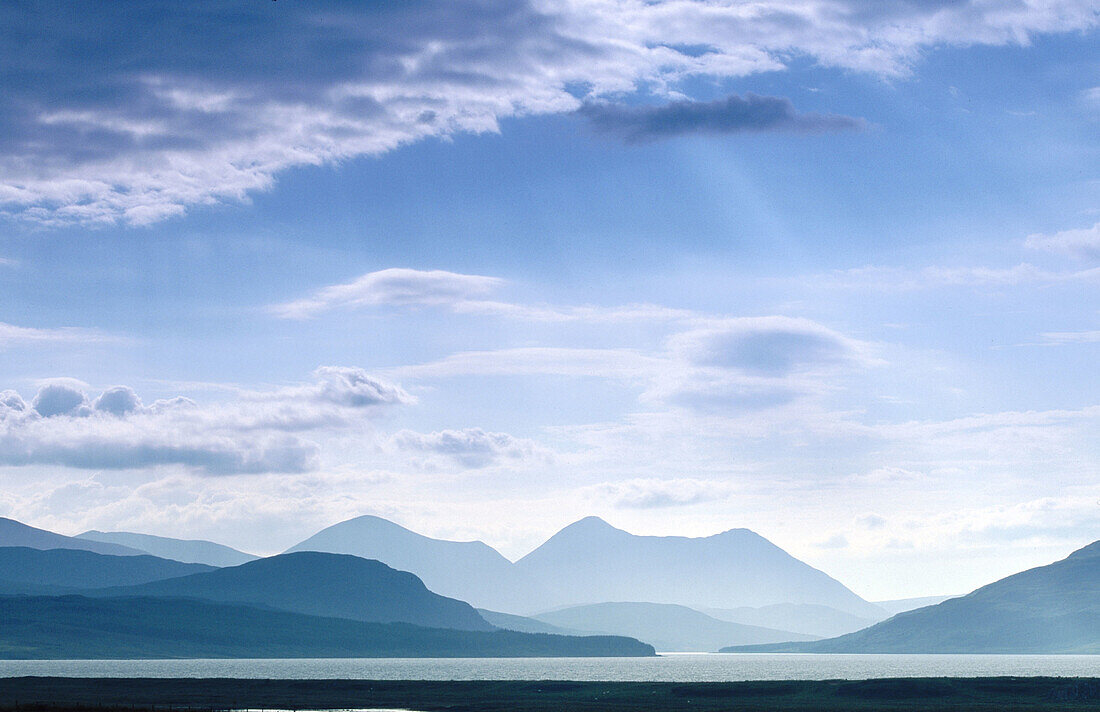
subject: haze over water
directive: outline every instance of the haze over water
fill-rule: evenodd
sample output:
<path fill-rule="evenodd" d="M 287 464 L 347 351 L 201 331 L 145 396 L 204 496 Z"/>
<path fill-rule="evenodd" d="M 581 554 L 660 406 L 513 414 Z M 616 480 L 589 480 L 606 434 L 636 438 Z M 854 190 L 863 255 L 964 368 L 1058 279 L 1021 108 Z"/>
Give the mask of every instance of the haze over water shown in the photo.
<path fill-rule="evenodd" d="M 552 680 L 685 682 L 728 682 L 750 680 L 811 680 L 884 678 L 889 677 L 1096 676 L 1100 663 L 1095 655 L 900 655 L 700 654 L 667 654 L 654 658 L 595 658 L 323 659 L 96 660 L 14 660 L 0 661 L 0 677 L 30 676 L 199 678 L 439 680 Z"/>

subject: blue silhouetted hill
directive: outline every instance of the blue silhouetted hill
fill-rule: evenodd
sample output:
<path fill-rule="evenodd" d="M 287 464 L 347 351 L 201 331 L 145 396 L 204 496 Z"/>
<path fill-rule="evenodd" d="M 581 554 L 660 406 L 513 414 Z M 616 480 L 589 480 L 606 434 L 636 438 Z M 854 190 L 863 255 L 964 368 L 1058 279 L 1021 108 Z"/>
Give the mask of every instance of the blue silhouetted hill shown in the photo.
<path fill-rule="evenodd" d="M 12 519 L 0 517 L 0 547 L 25 547 L 37 549 L 73 549 L 91 551 L 103 554 L 128 556 L 146 554 L 147 552 L 118 544 L 94 541 L 66 536 L 27 525 Z"/>
<path fill-rule="evenodd" d="M 731 641 L 737 640 L 746 644 L 815 639 L 813 636 L 720 620 L 681 605 L 638 602 L 610 602 L 599 604 L 571 607 L 537 615 L 538 620 L 575 631 L 629 636 L 653 644 L 657 650 L 672 652 L 713 652 Z"/>
<path fill-rule="evenodd" d="M 740 646 L 724 649 L 733 652 L 895 653 L 1100 653 L 1100 541 L 1075 552 L 1065 559 L 1048 565 L 1027 570 L 982 587 L 965 596 L 949 599 L 939 604 L 905 612 L 863 630 L 839 637 L 807 643 L 760 646 Z"/>
<path fill-rule="evenodd" d="M 487 631 L 493 629 L 468 603 L 432 593 L 415 574 L 396 570 L 380 562 L 352 556 L 314 552 L 298 552 L 261 559 L 233 567 L 135 586 L 107 589 L 93 595 L 105 596 L 194 598 L 220 602 L 255 605 L 316 616 L 325 616 L 372 622 L 402 622 L 429 627 Z"/>
<path fill-rule="evenodd" d="M 678 536 L 639 536 L 622 531 L 595 517 L 587 517 L 563 529 L 515 564 L 517 572 L 547 603 L 546 607 L 600 603 L 611 601 L 641 601 L 679 604 L 694 607 L 732 608 L 739 606 L 762 606 L 777 603 L 815 603 L 865 617 L 880 618 L 882 612 L 831 577 L 792 556 L 763 537 L 747 529 L 733 529 L 713 536 L 694 538 Z"/>
<path fill-rule="evenodd" d="M 188 564 L 147 555 L 123 556 L 106 555 L 77 549 L 55 549 L 43 550 L 24 547 L 0 547 L 0 593 L 38 593 L 70 591 L 84 589 L 134 585 L 165 579 L 212 571 L 213 567 L 197 564 Z"/>
<path fill-rule="evenodd" d="M 314 616 L 192 599 L 54 597 L 0 596 L 0 659 L 81 659 L 367 657 L 454 657 L 653 656 L 653 648 L 634 639 L 609 637 L 573 637 L 505 631 L 475 631 L 421 627 L 402 623 L 382 624 Z"/>
<path fill-rule="evenodd" d="M 479 541 L 456 542 L 425 537 L 380 517 L 365 515 L 330 526 L 291 548 L 286 552 L 317 551 L 346 554 L 381 561 L 394 568 L 415 573 L 433 591 L 490 608 L 513 609 L 524 606 L 525 592 L 518 590 L 512 571 L 512 563 L 493 548 Z"/>
<path fill-rule="evenodd" d="M 78 535 L 77 539 L 120 545 L 147 552 L 155 556 L 188 563 L 199 563 L 217 567 L 235 566 L 260 558 L 218 543 L 202 540 L 188 540 L 128 532 L 106 532 L 91 530 Z"/>

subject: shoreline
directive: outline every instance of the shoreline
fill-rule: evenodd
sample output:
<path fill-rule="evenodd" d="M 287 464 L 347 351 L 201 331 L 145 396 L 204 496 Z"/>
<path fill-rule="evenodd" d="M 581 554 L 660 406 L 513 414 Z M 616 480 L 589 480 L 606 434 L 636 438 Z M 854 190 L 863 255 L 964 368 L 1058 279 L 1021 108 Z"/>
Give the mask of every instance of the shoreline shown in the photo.
<path fill-rule="evenodd" d="M 694 683 L 644 682 L 342 680 L 302 680 L 211 678 L 100 678 L 24 677 L 0 679 L 0 710 L 7 712 L 113 711 L 226 710 L 349 710 L 370 708 L 435 711 L 502 712 L 550 712 L 558 710 L 664 710 L 834 712 L 854 710 L 943 712 L 969 710 L 1079 710 L 1100 707 L 1100 677 L 883 678 L 863 680 L 712 682 Z"/>

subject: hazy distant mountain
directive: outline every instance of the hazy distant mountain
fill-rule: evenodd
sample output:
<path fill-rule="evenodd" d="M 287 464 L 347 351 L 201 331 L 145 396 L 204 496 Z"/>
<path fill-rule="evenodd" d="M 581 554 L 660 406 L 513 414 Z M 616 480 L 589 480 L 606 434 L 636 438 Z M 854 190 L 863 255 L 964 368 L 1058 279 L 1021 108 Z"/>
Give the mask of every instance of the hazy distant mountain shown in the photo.
<path fill-rule="evenodd" d="M 530 602 L 533 607 L 638 600 L 712 608 L 756 607 L 785 602 L 819 604 L 864 617 L 880 616 L 882 611 L 855 594 L 836 580 L 793 557 L 764 538 L 746 529 L 735 529 L 704 538 L 637 536 L 615 528 L 598 518 L 588 517 L 568 526 L 515 564 L 516 570 L 542 600 Z"/>
<path fill-rule="evenodd" d="M 385 519 L 369 515 L 355 518 L 329 527 L 291 548 L 287 552 L 318 551 L 347 554 L 380 561 L 394 568 L 415 573 L 433 591 L 493 609 L 516 610 L 525 601 L 513 576 L 512 564 L 494 549 L 479 541 L 457 542 L 434 539 L 413 532 Z"/>
<path fill-rule="evenodd" d="M 580 631 L 553 625 L 534 618 L 498 612 L 479 608 L 478 612 L 486 621 L 499 628 L 503 629 L 529 633 L 545 633 L 559 635 L 591 635 L 590 631 Z"/>
<path fill-rule="evenodd" d="M 24 547 L 0 547 L 0 591 L 7 593 L 25 593 L 32 594 L 139 584 L 214 570 L 210 566 L 183 563 L 147 555 L 125 556 L 104 555 L 82 550 L 64 549 L 41 550 Z"/>
<path fill-rule="evenodd" d="M 11 519 L 0 517 L 0 547 L 25 547 L 37 549 L 70 549 L 85 550 L 103 554 L 126 556 L 146 554 L 147 552 L 119 544 L 98 542 L 61 535 L 45 530 L 32 527 Z"/>
<path fill-rule="evenodd" d="M 915 609 L 938 604 L 956 596 L 946 595 L 930 596 L 880 601 L 875 601 L 874 604 L 885 610 L 889 616 Z"/>
<path fill-rule="evenodd" d="M 1100 541 L 1076 552 L 1062 561 L 1022 572 L 980 588 L 966 596 L 949 599 L 939 604 L 902 613 L 864 630 L 835 638 L 808 643 L 733 649 L 738 651 L 874 653 L 1100 653 Z"/>
<path fill-rule="evenodd" d="M 199 598 L 213 601 L 257 605 L 309 615 L 335 617 L 372 622 L 404 622 L 422 626 L 468 630 L 493 630 L 468 603 L 432 593 L 414 574 L 395 570 L 380 562 L 351 556 L 312 552 L 299 552 L 257 560 L 238 566 L 135 586 L 106 589 L 89 595 Z"/>
<path fill-rule="evenodd" d="M 745 644 L 815 639 L 811 636 L 723 621 L 681 605 L 626 602 L 614 602 L 568 608 L 540 614 L 534 618 L 554 625 L 576 630 L 633 637 L 651 644 L 659 651 L 678 652 L 714 652 L 727 643 L 721 641 L 733 639 L 742 640 Z"/>
<path fill-rule="evenodd" d="M 94 541 L 121 545 L 147 552 L 152 555 L 187 563 L 197 563 L 220 567 L 235 566 L 257 559 L 257 557 L 217 543 L 201 540 L 186 540 L 128 532 L 104 532 L 92 530 L 78 535 L 77 538 Z"/>
<path fill-rule="evenodd" d="M 653 647 L 625 638 L 536 635 L 500 630 L 490 632 L 427 628 L 402 623 L 382 624 L 320 617 L 198 600 L 147 598 L 95 599 L 79 596 L 41 597 L 0 597 L 0 659 L 290 657 L 496 657 L 523 656 L 652 656 Z"/>
<path fill-rule="evenodd" d="M 706 608 L 701 610 L 714 618 L 727 621 L 770 628 L 778 628 L 821 638 L 837 636 L 865 628 L 887 617 L 885 613 L 874 618 L 858 616 L 826 606 L 811 604 L 799 604 L 783 603 L 760 607 L 743 607 L 731 609 Z"/>

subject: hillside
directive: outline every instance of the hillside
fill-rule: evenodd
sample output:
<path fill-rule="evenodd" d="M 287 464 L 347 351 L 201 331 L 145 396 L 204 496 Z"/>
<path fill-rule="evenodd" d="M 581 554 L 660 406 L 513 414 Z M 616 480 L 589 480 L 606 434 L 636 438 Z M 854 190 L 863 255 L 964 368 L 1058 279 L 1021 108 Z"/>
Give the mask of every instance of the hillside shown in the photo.
<path fill-rule="evenodd" d="M 135 586 L 106 589 L 93 594 L 99 596 L 199 598 L 212 601 L 256 605 L 304 614 L 373 622 L 402 622 L 429 627 L 487 631 L 493 629 L 468 603 L 434 594 L 413 574 L 395 570 L 380 562 L 351 556 L 311 552 L 300 552 L 261 559 L 238 566 Z"/>
<path fill-rule="evenodd" d="M 385 519 L 369 515 L 359 517 L 330 526 L 287 550 L 287 552 L 314 551 L 347 554 L 380 561 L 396 569 L 416 573 L 432 591 L 489 608 L 513 609 L 522 605 L 523 594 L 517 590 L 511 562 L 487 545 L 479 541 L 459 542 L 435 539 L 418 534 Z"/>
<path fill-rule="evenodd" d="M 1099 541 L 1058 562 L 1027 570 L 980 588 L 968 595 L 950 599 L 938 604 L 902 613 L 864 630 L 835 638 L 808 643 L 771 646 L 731 647 L 730 652 L 898 653 L 1100 653 L 1100 545 Z"/>
<path fill-rule="evenodd" d="M 20 592 L 34 593 L 49 590 L 70 590 L 132 585 L 211 571 L 213 567 L 197 564 L 188 564 L 147 555 L 125 556 L 104 555 L 82 550 L 66 549 L 41 550 L 24 547 L 1 547 L 0 552 L 0 578 L 3 582 L 2 590 L 9 593 Z M 17 592 L 17 585 L 24 587 Z"/>
<path fill-rule="evenodd" d="M 100 542 L 66 536 L 27 525 L 12 519 L 0 517 L 0 547 L 24 547 L 38 549 L 73 549 L 90 551 L 103 554 L 124 556 L 144 554 L 148 552 L 117 544 Z"/>
<path fill-rule="evenodd" d="M 187 540 L 127 532 L 104 532 L 92 530 L 76 535 L 78 539 L 121 545 L 147 552 L 152 555 L 187 563 L 196 563 L 219 567 L 236 566 L 259 558 L 224 545 L 204 540 Z"/>
<path fill-rule="evenodd" d="M 865 628 L 887 617 L 886 613 L 875 618 L 858 616 L 822 605 L 783 603 L 760 607 L 743 607 L 731 609 L 705 608 L 701 611 L 720 620 L 771 628 L 778 628 L 819 638 L 833 637 Z"/>
<path fill-rule="evenodd" d="M 695 610 L 680 605 L 627 602 L 617 602 L 567 608 L 537 615 L 536 619 L 557 626 L 586 632 L 630 636 L 651 644 L 659 651 L 676 652 L 714 652 L 724 645 L 723 641 L 740 640 L 747 644 L 783 641 L 810 640 L 811 636 L 718 620 Z"/>
<path fill-rule="evenodd" d="M 380 624 L 319 617 L 197 600 L 143 598 L 95 599 L 78 596 L 42 597 L 0 597 L 0 659 L 68 659 L 270 657 L 388 657 L 652 656 L 653 648 L 632 639 L 604 637 L 580 638 L 501 631 L 467 631 L 427 628 L 404 624 Z"/>
<path fill-rule="evenodd" d="M 881 616 L 881 611 L 824 573 L 800 561 L 757 534 L 743 528 L 701 538 L 637 536 L 615 528 L 600 519 L 591 516 L 568 526 L 515 564 L 517 572 L 541 598 L 542 607 L 591 604 L 612 601 L 644 601 L 716 608 L 754 607 L 780 603 L 816 603 L 864 617 Z"/>

